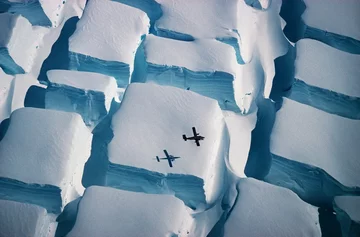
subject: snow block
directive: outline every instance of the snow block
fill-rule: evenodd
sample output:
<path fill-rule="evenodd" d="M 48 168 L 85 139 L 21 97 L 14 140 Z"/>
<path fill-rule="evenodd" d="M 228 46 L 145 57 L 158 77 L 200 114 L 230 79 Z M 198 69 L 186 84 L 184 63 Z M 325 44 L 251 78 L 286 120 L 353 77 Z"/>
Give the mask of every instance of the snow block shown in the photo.
<path fill-rule="evenodd" d="M 29 21 L 25 18 L 19 15 L 13 15 L 9 13 L 2 13 L 0 16 L 0 27 L 2 30 L 2 34 L 0 34 L 0 67 L 8 74 L 21 74 L 31 71 L 38 53 L 39 46 L 42 44 L 43 38 L 48 29 L 40 28 L 33 28 Z M 28 39 L 26 40 L 20 40 L 22 39 Z"/>
<path fill-rule="evenodd" d="M 46 209 L 35 205 L 17 202 L 6 200 L 0 200 L 0 210 L 1 208 L 0 217 L 0 236 L 13 237 L 51 237 L 55 235 L 49 235 L 50 222 L 55 222 L 55 216 L 47 213 Z"/>
<path fill-rule="evenodd" d="M 191 232 L 192 218 L 187 212 L 186 208 L 181 201 L 171 196 L 167 195 L 146 194 L 119 190 L 111 188 L 98 186 L 92 186 L 85 190 L 84 196 L 80 202 L 75 226 L 67 236 L 69 237 L 86 236 L 90 237 L 105 236 L 142 236 L 146 233 L 147 236 L 193 236 Z"/>
<path fill-rule="evenodd" d="M 145 68 L 140 70 L 144 70 L 142 82 L 154 82 L 161 85 L 169 85 L 193 91 L 206 96 L 216 99 L 223 109 L 238 111 L 242 96 L 240 92 L 241 82 L 242 78 L 239 78 L 239 69 L 236 60 L 235 52 L 233 48 L 215 40 L 198 40 L 190 42 L 181 41 L 149 35 L 144 42 L 144 52 L 146 59 Z"/>
<path fill-rule="evenodd" d="M 107 0 L 93 0 L 88 3 L 82 17 L 78 23 L 76 30 L 69 40 L 69 46 L 70 68 L 73 70 L 95 72 L 115 77 L 117 81 L 118 87 L 126 87 L 128 84 L 133 71 L 133 64 L 136 51 L 142 40 L 142 37 L 148 33 L 149 29 L 149 19 L 145 13 L 137 9 L 118 2 Z"/>
<path fill-rule="evenodd" d="M 356 40 L 360 40 L 360 30 L 358 22 L 360 22 L 360 15 L 358 14 L 360 10 L 360 2 L 356 0 L 350 0 L 345 2 L 339 1 L 323 1 L 303 0 L 306 5 L 306 9 L 302 16 L 304 23 L 309 26 L 352 38 Z"/>
<path fill-rule="evenodd" d="M 48 109 L 54 109 L 69 112 L 76 112 L 81 115 L 85 123 L 89 126 L 96 126 L 109 112 L 112 100 L 117 94 L 117 86 L 115 78 L 96 73 L 61 70 L 51 70 L 46 73 L 49 80 L 49 84 L 46 91 L 45 100 L 45 107 Z"/>
<path fill-rule="evenodd" d="M 219 197 L 224 185 L 224 158 L 228 155 L 229 143 L 229 137 L 221 110 L 216 101 L 202 96 L 192 92 L 171 87 L 154 85 L 155 84 L 131 83 L 126 91 L 120 108 L 114 115 L 112 119 L 112 126 L 114 137 L 108 147 L 109 162 L 106 180 L 107 185 L 121 189 L 150 193 L 169 193 L 173 194 L 182 200 L 190 207 L 194 209 L 213 204 Z M 199 141 L 201 146 L 197 146 L 193 140 L 184 141 L 183 135 L 193 136 L 192 127 L 196 127 L 196 132 L 206 139 Z M 166 157 L 163 150 L 167 150 L 168 154 L 179 158 L 172 161 L 172 168 L 167 159 L 155 159 Z"/>
<path fill-rule="evenodd" d="M 265 236 L 272 237 L 294 237 L 321 236 L 318 214 L 317 208 L 304 202 L 294 193 L 287 189 L 275 186 L 251 178 L 240 180 L 237 186 L 239 193 L 237 200 L 225 224 L 224 231 L 224 237 L 232 237 L 240 234 L 244 236 L 251 237 Z"/>
<path fill-rule="evenodd" d="M 83 193 L 84 189 L 81 184 L 81 179 L 85 163 L 90 155 L 91 143 L 92 135 L 78 114 L 57 111 L 32 108 L 22 108 L 13 112 L 10 118 L 10 124 L 6 134 L 0 144 L 0 198 L 35 204 L 45 207 L 50 213 L 59 213 L 64 205 L 73 200 Z"/>
<path fill-rule="evenodd" d="M 12 76 L 5 74 L 1 68 L 0 69 L 0 122 L 9 117 L 11 113 L 12 94 L 14 78 Z"/>
<path fill-rule="evenodd" d="M 32 25 L 44 26 L 49 27 L 51 26 L 56 27 L 62 20 L 63 10 L 67 0 L 53 0 L 49 1 L 45 0 L 4 0 L 4 2 L 10 6 L 8 12 L 22 15 L 24 17 L 29 20 Z"/>
<path fill-rule="evenodd" d="M 341 225 L 342 232 L 342 236 L 344 236 L 355 237 L 360 235 L 360 196 L 337 196 L 334 200 L 334 208 L 336 212 L 336 216 Z"/>
<path fill-rule="evenodd" d="M 270 145 L 270 150 L 274 155 L 285 158 L 296 164 L 288 176 L 293 177 L 292 182 L 284 184 L 291 189 L 303 191 L 309 189 L 308 185 L 315 185 L 319 185 L 305 182 L 306 179 L 299 175 L 314 176 L 319 180 L 320 187 L 317 187 L 312 195 L 318 196 L 315 192 L 323 192 L 330 196 L 336 194 L 336 188 L 344 189 L 346 187 L 359 190 L 360 184 L 360 179 L 358 172 L 360 169 L 360 163 L 358 156 L 360 149 L 357 144 L 360 139 L 359 128 L 360 130 L 360 121 L 345 118 L 330 114 L 306 105 L 284 98 L 282 108 L 277 112 L 276 119 L 272 132 Z M 304 175 L 301 171 L 306 166 L 308 170 Z M 272 180 L 276 183 L 282 183 L 283 177 L 279 180 Z M 332 178 L 336 179 L 338 182 L 333 181 Z M 276 176 L 276 172 L 272 174 Z"/>

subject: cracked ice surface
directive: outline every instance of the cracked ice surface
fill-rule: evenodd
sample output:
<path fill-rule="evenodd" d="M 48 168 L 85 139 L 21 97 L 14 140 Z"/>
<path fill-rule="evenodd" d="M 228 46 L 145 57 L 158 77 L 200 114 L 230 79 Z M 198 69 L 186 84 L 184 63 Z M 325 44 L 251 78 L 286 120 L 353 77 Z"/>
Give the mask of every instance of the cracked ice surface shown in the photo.
<path fill-rule="evenodd" d="M 196 208 L 209 204 L 213 204 L 218 198 L 224 187 L 224 158 L 228 152 L 228 136 L 224 119 L 221 111 L 216 101 L 192 92 L 171 87 L 145 83 L 131 83 L 125 93 L 121 106 L 112 119 L 112 128 L 115 136 L 108 146 L 110 163 L 108 169 L 107 184 L 118 188 L 153 193 L 173 193 L 191 207 Z M 191 126 L 196 127 L 198 133 L 206 138 L 200 142 L 200 148 L 192 141 L 183 141 L 182 134 L 191 135 Z M 164 157 L 164 148 L 172 155 L 182 157 L 173 161 L 173 168 L 169 167 L 167 160 L 157 163 L 155 156 Z"/>
<path fill-rule="evenodd" d="M 350 37 L 360 41 L 360 27 L 359 23 L 360 21 L 360 2 L 357 0 L 349 0 L 345 1 L 331 0 L 330 1 L 320 0 L 315 1 L 311 0 L 303 0 L 306 5 L 306 9 L 302 16 L 302 18 L 307 25 L 326 31 Z"/>
<path fill-rule="evenodd" d="M 0 200 L 0 210 L 1 208 L 0 217 L 0 236 L 13 237 L 18 237 L 22 236 L 27 237 L 50 237 L 55 235 L 49 235 L 50 222 L 55 222 L 55 216 L 49 215 L 45 209 L 39 206 L 23 203 L 5 200 Z"/>
<path fill-rule="evenodd" d="M 96 72 L 115 77 L 119 87 L 127 87 L 133 70 L 133 64 L 136 51 L 141 42 L 142 36 L 147 34 L 149 29 L 149 19 L 145 13 L 137 9 L 118 2 L 106 0 L 92 0 L 87 5 L 83 15 L 77 25 L 76 30 L 69 40 L 70 62 L 70 67 L 75 70 Z"/>
<path fill-rule="evenodd" d="M 244 236 L 249 237 L 268 236 L 281 237 L 296 237 L 321 236 L 317 208 L 302 201 L 296 194 L 289 190 L 252 179 L 241 179 L 237 185 L 239 193 L 236 201 L 224 228 L 224 237 L 231 237 L 235 236 L 239 233 Z"/>
<path fill-rule="evenodd" d="M 360 169 L 360 162 L 358 158 L 360 151 L 358 144 L 360 137 L 359 131 L 360 127 L 360 121 L 345 118 L 330 114 L 306 105 L 284 98 L 282 108 L 276 113 L 276 118 L 271 137 L 271 152 L 285 158 L 320 168 L 324 170 L 343 185 L 350 187 L 360 187 L 360 176 L 357 174 Z"/>
<path fill-rule="evenodd" d="M 81 195 L 84 189 L 81 184 L 81 179 L 84 165 L 90 154 L 91 143 L 92 135 L 83 122 L 80 116 L 74 113 L 68 113 L 51 110 L 47 110 L 31 108 L 22 108 L 12 113 L 10 120 L 10 125 L 6 134 L 0 144 L 0 177 L 3 177 L 0 185 L 4 188 L 0 194 L 2 198 L 14 196 L 17 200 L 26 200 L 31 203 L 43 204 L 51 212 L 57 212 L 68 202 Z M 41 194 L 42 190 L 44 192 L 43 197 L 38 197 L 32 200 L 29 197 L 36 192 Z M 54 203 L 46 199 L 49 195 L 53 195 L 54 199 L 58 200 Z M 17 193 L 14 185 L 21 187 L 22 193 Z"/>
<path fill-rule="evenodd" d="M 193 218 L 189 214 L 186 208 L 182 202 L 173 196 L 167 195 L 148 194 L 125 191 L 106 187 L 93 186 L 87 189 L 79 205 L 79 211 L 74 228 L 67 236 L 72 237 L 85 236 L 89 237 L 108 236 L 143 236 L 146 232 L 146 236 L 196 236 L 192 231 Z"/>

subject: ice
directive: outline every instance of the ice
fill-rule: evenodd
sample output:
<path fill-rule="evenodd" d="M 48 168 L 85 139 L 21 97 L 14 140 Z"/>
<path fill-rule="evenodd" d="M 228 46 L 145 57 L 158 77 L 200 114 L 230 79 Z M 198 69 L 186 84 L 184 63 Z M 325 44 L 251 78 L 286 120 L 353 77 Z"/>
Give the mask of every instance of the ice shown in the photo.
<path fill-rule="evenodd" d="M 284 237 L 296 237 L 321 236 L 317 208 L 302 201 L 296 194 L 289 190 L 252 179 L 241 179 L 238 185 L 239 195 L 227 221 L 224 228 L 224 237 L 230 237 L 237 236 L 240 232 L 242 236 L 251 237 L 265 236 Z"/>
<path fill-rule="evenodd" d="M 242 78 L 238 78 L 239 70 L 234 49 L 231 47 L 215 40 L 204 40 L 202 39 L 189 42 L 170 39 L 159 37 L 152 35 L 148 35 L 144 43 L 144 53 L 146 57 L 145 69 L 137 69 L 140 70 L 145 70 L 142 80 L 138 76 L 137 81 L 154 82 L 161 85 L 169 85 L 197 92 L 198 93 L 218 100 L 221 107 L 225 109 L 239 110 L 238 106 L 241 102 L 241 95 L 240 90 Z"/>
<path fill-rule="evenodd" d="M 67 0 L 50 0 L 52 1 L 44 0 L 5 0 L 10 6 L 8 12 L 14 13 L 22 15 L 30 21 L 32 25 L 49 26 L 57 27 L 62 20 L 64 6 Z"/>
<path fill-rule="evenodd" d="M 117 86 L 115 78 L 97 73 L 60 70 L 51 70 L 46 73 L 49 80 L 49 84 L 47 88 L 45 99 L 45 107 L 48 109 L 53 109 L 71 112 L 76 112 L 80 114 L 87 125 L 94 126 L 97 124 L 108 114 L 112 100 L 117 96 Z"/>
<path fill-rule="evenodd" d="M 5 200 L 0 200 L 0 210 L 1 208 L 0 217 L 0 236 L 7 237 L 51 237 L 55 235 L 49 235 L 49 230 L 50 222 L 55 222 L 55 217 L 47 213 L 46 209 L 35 205 L 17 202 Z"/>
<path fill-rule="evenodd" d="M 66 236 L 71 237 L 86 236 L 90 237 L 107 236 L 143 236 L 146 232 L 146 236 L 195 236 L 191 232 L 192 219 L 181 201 L 171 196 L 167 195 L 146 194 L 119 190 L 111 188 L 96 186 L 92 186 L 87 189 L 79 205 L 79 210 L 75 225 L 71 232 Z"/>
<path fill-rule="evenodd" d="M 345 2 L 341 1 L 334 0 L 328 1 L 323 1 L 303 0 L 306 5 L 306 9 L 303 15 L 302 14 L 302 18 L 306 24 L 312 27 L 353 38 L 360 41 L 360 15 L 358 14 L 360 10 L 360 2 L 356 0 L 349 0 Z"/>
<path fill-rule="evenodd" d="M 358 196 L 337 196 L 334 200 L 334 210 L 335 208 L 337 218 L 341 225 L 342 233 L 343 236 L 358 236 L 360 233 L 360 197 Z"/>
<path fill-rule="evenodd" d="M 75 70 L 84 71 L 96 72 L 115 77 L 119 87 L 126 87 L 128 84 L 133 71 L 133 64 L 136 51 L 142 40 L 142 37 L 148 33 L 149 27 L 149 19 L 145 13 L 135 8 L 120 3 L 107 0 L 91 0 L 87 5 L 82 18 L 77 24 L 77 28 L 75 32 L 69 39 L 70 62 L 70 68 Z"/>
<path fill-rule="evenodd" d="M 7 74 L 17 74 L 29 72 L 33 66 L 38 53 L 38 50 L 43 41 L 43 37 L 49 30 L 43 27 L 33 27 L 27 19 L 19 15 L 14 15 L 7 13 L 2 13 L 0 16 L 0 27 L 2 30 L 2 34 L 0 34 L 0 65 Z M 25 38 L 28 40 L 19 40 Z"/>
<path fill-rule="evenodd" d="M 326 113 L 322 111 L 294 101 L 284 98 L 282 108 L 277 112 L 274 126 L 271 137 L 271 152 L 287 159 L 309 165 L 315 169 L 317 167 L 325 171 L 343 185 L 349 187 L 360 187 L 360 177 L 358 174 L 360 167 L 358 156 L 360 149 L 357 144 L 360 139 L 359 128 L 360 130 L 360 121 L 349 119 Z M 314 171 L 313 173 L 319 173 Z"/>
<path fill-rule="evenodd" d="M 171 87 L 145 83 L 131 83 L 126 91 L 120 108 L 112 119 L 112 128 L 115 136 L 108 146 L 109 154 L 109 164 L 107 176 L 107 185 L 128 190 L 151 193 L 173 193 L 193 209 L 213 204 L 218 198 L 224 186 L 224 159 L 227 155 L 229 143 L 228 133 L 222 113 L 216 101 L 192 92 Z M 196 127 L 196 132 L 205 137 L 198 147 L 193 141 L 184 141 L 182 135 L 192 136 L 192 127 Z M 169 166 L 167 159 L 157 163 L 156 156 L 165 157 L 163 150 L 166 150 L 171 155 L 181 157 L 173 162 L 173 167 Z"/>
<path fill-rule="evenodd" d="M 91 143 L 92 135 L 78 114 L 57 111 L 32 108 L 22 108 L 13 112 L 10 118 L 10 125 L 5 136 L 0 144 L 0 182 L 1 190 L 0 194 L 1 198 L 27 202 L 43 206 L 50 212 L 57 213 L 68 202 L 81 195 L 84 189 L 81 184 L 81 179 L 84 166 L 90 155 Z"/>
<path fill-rule="evenodd" d="M 297 56 L 295 64 L 296 71 L 295 73 L 295 77 L 310 85 L 322 88 L 354 97 L 360 97 L 360 81 L 358 77 L 360 74 L 360 68 L 358 63 L 360 60 L 360 56 L 341 51 L 315 40 L 308 39 L 304 39 L 299 41 L 296 45 Z"/>
<path fill-rule="evenodd" d="M 12 76 L 5 74 L 1 68 L 0 69 L 0 122 L 9 117 L 11 113 L 12 90 L 14 83 L 14 79 Z"/>

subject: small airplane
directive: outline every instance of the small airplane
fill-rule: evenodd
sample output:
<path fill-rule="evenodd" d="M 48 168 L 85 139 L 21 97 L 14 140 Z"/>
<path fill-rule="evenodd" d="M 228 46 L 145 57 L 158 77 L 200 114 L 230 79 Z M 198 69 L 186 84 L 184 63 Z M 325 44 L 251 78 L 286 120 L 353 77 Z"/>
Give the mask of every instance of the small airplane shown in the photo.
<path fill-rule="evenodd" d="M 200 146 L 200 142 L 198 141 L 203 140 L 204 140 L 205 137 L 201 136 L 198 135 L 200 134 L 196 132 L 196 128 L 194 127 L 192 127 L 192 129 L 194 136 L 192 137 L 186 137 L 185 133 L 183 136 L 183 138 L 185 141 L 190 140 L 195 140 L 196 145 L 199 146 Z"/>
<path fill-rule="evenodd" d="M 162 160 L 168 160 L 169 166 L 172 167 L 173 167 L 172 162 L 175 161 L 175 160 L 180 158 L 181 157 L 177 157 L 167 154 L 169 153 L 165 150 L 163 150 L 166 156 L 165 158 L 160 158 L 157 156 L 156 155 L 156 159 L 159 163 L 161 159 Z"/>

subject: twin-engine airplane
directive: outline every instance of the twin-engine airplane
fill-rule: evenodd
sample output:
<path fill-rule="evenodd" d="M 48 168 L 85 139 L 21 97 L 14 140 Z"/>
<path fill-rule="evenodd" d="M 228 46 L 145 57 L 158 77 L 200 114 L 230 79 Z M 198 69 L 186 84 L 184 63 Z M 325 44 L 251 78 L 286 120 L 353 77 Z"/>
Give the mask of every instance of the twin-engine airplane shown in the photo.
<path fill-rule="evenodd" d="M 167 154 L 169 153 L 165 150 L 163 150 L 166 156 L 165 158 L 159 158 L 157 155 L 156 158 L 159 163 L 161 159 L 162 160 L 168 160 L 168 163 L 170 167 L 173 167 L 172 162 L 176 161 L 175 160 L 180 158 L 181 157 L 177 157 Z"/>
<path fill-rule="evenodd" d="M 198 135 L 200 134 L 196 132 L 196 128 L 194 127 L 192 127 L 192 129 L 194 136 L 190 137 L 186 137 L 185 133 L 183 136 L 183 138 L 185 141 L 190 140 L 194 140 L 197 146 L 200 146 L 200 142 L 198 141 L 203 140 L 204 140 L 205 137 L 201 136 Z"/>

